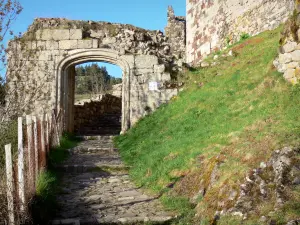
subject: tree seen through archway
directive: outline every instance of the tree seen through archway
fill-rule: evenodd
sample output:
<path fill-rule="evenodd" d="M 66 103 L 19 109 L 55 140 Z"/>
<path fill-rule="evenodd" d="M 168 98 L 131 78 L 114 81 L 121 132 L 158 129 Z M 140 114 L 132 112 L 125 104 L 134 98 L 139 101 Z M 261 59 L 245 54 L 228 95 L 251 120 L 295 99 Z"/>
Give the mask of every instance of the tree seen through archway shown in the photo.
<path fill-rule="evenodd" d="M 76 66 L 75 89 L 76 100 L 80 100 L 80 98 L 90 98 L 104 94 L 109 93 L 112 89 L 114 85 L 122 83 L 122 78 L 115 76 L 119 75 L 110 75 L 107 69 L 106 64 L 100 64 L 95 62 L 91 63 L 83 64 Z"/>

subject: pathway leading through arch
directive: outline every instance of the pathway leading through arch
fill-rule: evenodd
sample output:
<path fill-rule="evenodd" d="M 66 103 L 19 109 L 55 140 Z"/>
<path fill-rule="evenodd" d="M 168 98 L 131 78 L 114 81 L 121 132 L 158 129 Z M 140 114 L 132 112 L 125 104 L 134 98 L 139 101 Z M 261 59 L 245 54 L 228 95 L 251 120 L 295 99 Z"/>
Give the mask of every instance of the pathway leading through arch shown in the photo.
<path fill-rule="evenodd" d="M 62 165 L 56 168 L 62 172 L 61 191 L 57 198 L 60 207 L 55 218 L 51 224 L 75 224 L 80 225 L 85 224 L 89 225 L 98 224 L 139 224 L 148 222 L 159 223 L 170 221 L 175 215 L 164 210 L 157 196 L 153 196 L 146 194 L 142 189 L 135 186 L 130 179 L 128 175 L 128 168 L 122 162 L 119 155 L 118 150 L 114 148 L 112 141 L 113 136 L 107 136 L 85 136 L 83 142 L 73 149 L 69 149 L 71 155 L 67 161 Z"/>

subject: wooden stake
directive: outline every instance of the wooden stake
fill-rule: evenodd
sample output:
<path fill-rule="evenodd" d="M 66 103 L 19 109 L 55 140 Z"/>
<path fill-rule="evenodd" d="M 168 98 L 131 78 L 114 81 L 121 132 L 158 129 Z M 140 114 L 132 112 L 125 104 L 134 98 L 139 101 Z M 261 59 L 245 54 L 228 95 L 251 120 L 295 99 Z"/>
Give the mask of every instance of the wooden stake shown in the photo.
<path fill-rule="evenodd" d="M 24 157 L 23 138 L 23 123 L 22 125 L 23 119 L 24 118 L 20 117 L 18 119 L 18 182 L 20 205 L 20 211 L 23 212 L 24 212 L 25 206 L 26 205 L 25 200 L 25 190 L 24 171 Z"/>
<path fill-rule="evenodd" d="M 9 225 L 15 225 L 14 208 L 14 197 L 13 199 L 14 193 L 14 188 L 13 169 L 12 157 L 11 148 L 11 144 L 5 146 L 6 164 L 7 185 L 7 195 L 8 207 Z"/>
<path fill-rule="evenodd" d="M 33 193 L 35 189 L 35 185 L 34 180 L 35 174 L 34 170 L 35 166 L 34 154 L 33 143 L 32 121 L 32 117 L 30 116 L 26 116 L 27 132 L 27 141 L 28 159 L 28 170 L 29 174 L 28 175 L 28 179 L 30 190 L 30 194 L 32 194 Z"/>
<path fill-rule="evenodd" d="M 43 114 L 40 119 L 41 119 L 41 124 L 40 122 L 41 126 L 41 149 L 44 161 L 43 163 L 43 167 L 47 166 L 46 165 L 46 152 L 45 137 L 45 125 L 44 120 L 45 122 L 44 114 Z"/>
<path fill-rule="evenodd" d="M 33 128 L 34 144 L 35 160 L 35 181 L 37 182 L 38 177 L 39 173 L 39 156 L 38 141 L 37 124 L 38 124 L 37 121 L 37 117 L 35 116 L 32 117 L 33 123 Z"/>

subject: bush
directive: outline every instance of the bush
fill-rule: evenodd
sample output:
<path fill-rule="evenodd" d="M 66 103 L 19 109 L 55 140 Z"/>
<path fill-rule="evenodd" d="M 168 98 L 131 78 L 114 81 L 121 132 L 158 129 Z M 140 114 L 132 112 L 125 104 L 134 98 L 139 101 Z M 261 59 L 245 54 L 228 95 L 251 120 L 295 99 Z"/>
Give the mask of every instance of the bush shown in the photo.
<path fill-rule="evenodd" d="M 250 34 L 246 33 L 242 33 L 240 37 L 240 41 L 242 41 L 250 38 L 251 37 Z"/>

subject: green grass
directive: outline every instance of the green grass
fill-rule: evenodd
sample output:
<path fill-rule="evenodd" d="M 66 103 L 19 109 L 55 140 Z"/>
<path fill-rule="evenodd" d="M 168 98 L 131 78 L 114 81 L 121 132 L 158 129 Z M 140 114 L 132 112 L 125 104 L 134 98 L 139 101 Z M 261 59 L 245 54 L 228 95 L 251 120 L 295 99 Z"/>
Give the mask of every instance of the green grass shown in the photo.
<path fill-rule="evenodd" d="M 80 140 L 73 135 L 68 133 L 66 133 L 61 137 L 60 144 L 60 145 L 53 148 L 52 149 L 49 155 L 49 160 L 51 165 L 54 164 L 59 164 L 66 160 L 68 158 L 69 154 L 67 150 L 72 148 L 76 147 Z"/>
<path fill-rule="evenodd" d="M 280 73 L 276 72 L 271 63 L 277 55 L 281 27 L 276 30 L 266 32 L 231 47 L 234 53 L 235 57 L 219 57 L 219 66 L 203 69 L 197 69 L 192 72 L 188 72 L 186 76 L 186 89 L 173 99 L 169 105 L 164 105 L 151 115 L 143 119 L 124 135 L 118 137 L 115 141 L 120 150 L 123 159 L 127 165 L 134 165 L 129 172 L 131 176 L 139 186 L 145 187 L 155 193 L 173 192 L 169 186 L 173 183 L 187 193 L 195 193 L 195 184 L 185 184 L 180 180 L 183 175 L 201 174 L 207 188 L 212 170 L 219 160 L 223 162 L 219 169 L 219 179 L 208 192 L 197 208 L 198 213 L 212 217 L 217 208 L 216 203 L 216 196 L 220 199 L 227 197 L 220 194 L 220 188 L 238 189 L 241 182 L 246 172 L 259 166 L 260 162 L 265 161 L 269 158 L 273 150 L 287 145 L 298 146 L 300 139 L 300 121 L 299 117 L 300 107 L 300 85 L 293 86 L 285 81 Z"/>

